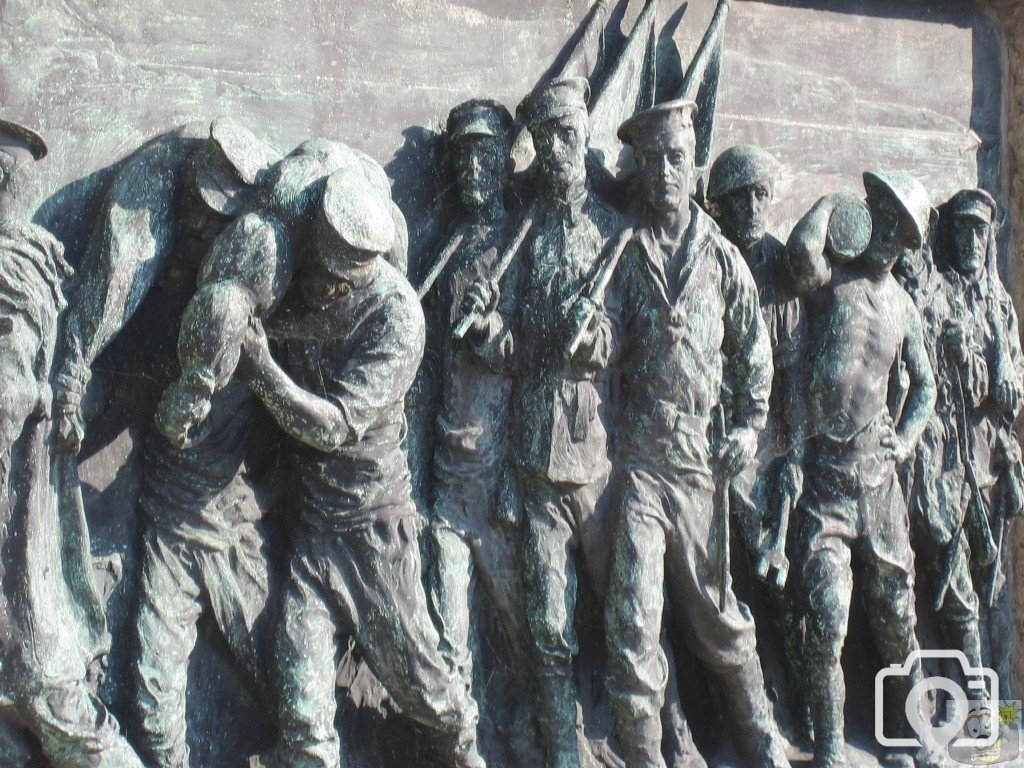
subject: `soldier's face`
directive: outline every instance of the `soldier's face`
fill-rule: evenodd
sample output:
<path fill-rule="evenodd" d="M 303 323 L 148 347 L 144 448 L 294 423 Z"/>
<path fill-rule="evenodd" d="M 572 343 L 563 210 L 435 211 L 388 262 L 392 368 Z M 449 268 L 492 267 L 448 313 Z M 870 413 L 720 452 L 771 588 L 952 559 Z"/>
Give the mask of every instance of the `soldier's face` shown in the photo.
<path fill-rule="evenodd" d="M 869 195 L 868 202 L 872 223 L 871 239 L 864 255 L 868 265 L 878 270 L 889 270 L 900 260 L 910 263 L 914 258 L 914 252 L 920 249 L 918 236 L 913 226 L 899 208 L 897 203 L 885 196 L 877 195 Z"/>
<path fill-rule="evenodd" d="M 719 200 L 720 217 L 719 222 L 726 237 L 735 244 L 743 248 L 752 246 L 763 238 L 766 234 L 774 191 L 774 185 L 772 179 L 764 179 L 737 190 Z"/>
<path fill-rule="evenodd" d="M 569 115 L 550 120 L 536 127 L 532 135 L 541 172 L 549 184 L 553 186 L 556 192 L 564 191 L 585 179 L 586 172 L 585 165 L 587 148 L 589 137 L 589 128 L 586 114 L 580 110 Z"/>
<path fill-rule="evenodd" d="M 643 192 L 647 206 L 657 213 L 671 213 L 686 206 L 693 186 L 695 171 L 694 163 L 695 143 L 693 131 L 689 129 L 664 132 L 646 137 L 634 147 Z"/>
<path fill-rule="evenodd" d="M 459 138 L 454 146 L 453 160 L 457 186 L 461 202 L 470 211 L 480 210 L 490 204 L 501 194 L 506 182 L 508 163 L 508 143 L 500 137 L 485 135 L 469 135 Z"/>
<path fill-rule="evenodd" d="M 954 219 L 953 231 L 956 259 L 955 267 L 962 273 L 968 275 L 976 273 L 984 267 L 986 259 L 990 234 L 990 224 L 981 219 L 971 216 L 959 216 Z"/>

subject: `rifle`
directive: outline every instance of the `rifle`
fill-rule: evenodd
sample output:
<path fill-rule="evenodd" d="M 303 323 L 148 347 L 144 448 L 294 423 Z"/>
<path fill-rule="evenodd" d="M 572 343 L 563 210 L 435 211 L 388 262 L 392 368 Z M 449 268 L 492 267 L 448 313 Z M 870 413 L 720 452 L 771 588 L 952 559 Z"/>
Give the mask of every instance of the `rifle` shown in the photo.
<path fill-rule="evenodd" d="M 417 290 L 417 295 L 420 300 L 424 298 L 447 265 L 454 254 L 461 244 L 464 238 L 464 231 L 457 231 L 448 243 L 420 286 Z"/>
<path fill-rule="evenodd" d="M 534 222 L 533 215 L 527 214 L 509 245 L 496 263 L 489 280 L 495 284 L 499 283 L 517 254 Z M 484 307 L 474 306 L 459 322 L 455 327 L 453 334 L 455 339 L 460 340 L 464 338 L 466 334 L 484 310 Z"/>
<path fill-rule="evenodd" d="M 593 281 L 591 289 L 587 296 L 594 304 L 594 308 L 576 330 L 571 338 L 567 351 L 567 357 L 572 358 L 576 353 L 593 321 L 598 309 L 602 306 L 605 294 L 608 286 L 620 260 L 622 254 L 630 242 L 633 233 L 632 229 L 627 227 L 619 236 L 615 243 L 610 255 L 601 266 Z"/>
<path fill-rule="evenodd" d="M 971 460 L 970 437 L 962 379 L 959 367 L 953 362 L 953 407 L 957 430 L 957 447 L 961 464 L 964 468 L 965 478 L 970 496 L 964 516 L 947 547 L 935 603 L 937 611 L 943 604 L 951 582 L 958 549 L 966 526 L 971 525 L 973 535 L 970 539 L 972 552 L 981 566 L 989 565 L 997 556 L 984 503 Z"/>
<path fill-rule="evenodd" d="M 718 552 L 717 569 L 719 584 L 719 612 L 725 612 L 726 592 L 729 583 L 730 563 L 730 522 L 729 493 L 732 477 L 720 476 L 717 480 L 713 496 L 713 512 L 718 529 L 721 545 Z M 720 450 L 726 438 L 725 407 L 720 403 L 712 410 L 712 433 L 715 450 Z M 722 462 L 718 462 L 720 468 Z"/>

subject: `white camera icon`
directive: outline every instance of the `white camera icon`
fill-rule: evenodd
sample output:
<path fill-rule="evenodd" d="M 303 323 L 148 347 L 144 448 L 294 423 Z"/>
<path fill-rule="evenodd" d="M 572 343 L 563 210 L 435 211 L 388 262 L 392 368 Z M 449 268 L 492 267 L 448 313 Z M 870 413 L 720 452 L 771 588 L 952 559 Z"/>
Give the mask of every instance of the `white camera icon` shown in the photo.
<path fill-rule="evenodd" d="M 992 747 L 999 735 L 998 728 L 991 728 L 978 731 L 976 739 L 963 736 L 963 727 L 967 719 L 969 710 L 968 701 L 984 702 L 990 712 L 999 712 L 998 677 L 994 670 L 984 667 L 972 667 L 964 653 L 959 650 L 917 650 L 909 655 L 903 664 L 896 663 L 879 671 L 875 679 L 875 738 L 880 745 L 892 748 L 917 748 L 926 744 L 930 749 L 945 749 L 952 746 L 976 749 Z M 909 677 L 914 665 L 925 659 L 944 659 L 957 661 L 967 681 L 970 695 L 956 682 L 947 677 L 937 676 L 925 678 L 911 689 L 905 704 L 905 712 L 909 723 L 920 738 L 886 736 L 884 724 L 883 688 L 886 678 Z M 954 714 L 949 722 L 936 726 L 922 711 L 921 705 L 931 691 L 943 690 L 952 697 L 951 710 Z"/>

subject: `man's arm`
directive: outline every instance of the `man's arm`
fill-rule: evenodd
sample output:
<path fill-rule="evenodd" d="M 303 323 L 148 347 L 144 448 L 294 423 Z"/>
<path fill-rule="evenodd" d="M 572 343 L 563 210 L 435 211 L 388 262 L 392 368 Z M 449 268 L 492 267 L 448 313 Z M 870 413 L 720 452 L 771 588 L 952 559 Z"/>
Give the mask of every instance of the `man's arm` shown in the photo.
<path fill-rule="evenodd" d="M 722 458 L 725 472 L 738 472 L 752 459 L 756 449 L 757 435 L 765 427 L 773 372 L 772 354 L 768 331 L 762 316 L 756 284 L 747 266 L 738 252 L 730 246 L 719 263 L 723 264 L 722 293 L 725 300 L 724 335 L 722 350 L 727 369 L 727 379 L 733 386 L 732 428 Z"/>
<path fill-rule="evenodd" d="M 91 370 L 96 358 L 131 318 L 163 269 L 174 243 L 176 206 L 175 198 L 177 175 L 184 161 L 198 145 L 199 141 L 172 137 L 139 152 L 116 176 L 106 194 L 100 216 L 91 234 L 85 255 L 77 270 L 80 281 L 64 320 L 64 353 L 55 378 L 60 438 L 67 447 L 77 451 L 82 437 L 81 400 L 91 378 Z"/>
<path fill-rule="evenodd" d="M 383 309 L 359 330 L 364 336 L 336 373 L 325 371 L 325 391 L 322 396 L 305 390 L 295 383 L 272 357 L 262 327 L 256 323 L 247 335 L 243 348 L 244 367 L 241 373 L 282 429 L 293 438 L 324 452 L 336 451 L 344 445 L 358 441 L 379 418 L 382 411 L 401 401 L 411 386 L 423 354 L 424 334 L 422 314 Z"/>
<path fill-rule="evenodd" d="M 897 442 L 891 446 L 897 464 L 905 461 L 911 454 L 933 413 L 937 396 L 936 383 L 927 352 L 922 319 L 907 295 L 903 294 L 904 303 L 905 333 L 903 345 L 903 358 L 909 379 L 909 387 L 899 424 L 895 428 Z"/>

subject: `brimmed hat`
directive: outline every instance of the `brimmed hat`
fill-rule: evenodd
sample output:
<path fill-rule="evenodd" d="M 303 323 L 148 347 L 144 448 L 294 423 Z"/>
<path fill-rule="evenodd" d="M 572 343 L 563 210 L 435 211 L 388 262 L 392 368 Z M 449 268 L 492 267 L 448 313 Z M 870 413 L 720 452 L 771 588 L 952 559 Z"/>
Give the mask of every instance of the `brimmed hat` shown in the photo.
<path fill-rule="evenodd" d="M 201 198 L 213 210 L 226 215 L 236 215 L 248 197 L 244 193 L 259 182 L 269 166 L 280 159 L 280 155 L 243 125 L 228 118 L 218 118 L 211 124 L 209 141 L 196 169 L 196 181 Z"/>
<path fill-rule="evenodd" d="M 635 142 L 653 131 L 660 131 L 692 128 L 697 106 L 695 102 L 683 98 L 661 103 L 636 113 L 621 124 L 617 131 L 617 136 L 623 143 L 633 146 Z"/>
<path fill-rule="evenodd" d="M 966 189 L 956 192 L 944 206 L 952 216 L 966 216 L 976 218 L 990 224 L 995 221 L 998 211 L 998 206 L 992 195 L 981 189 Z"/>
<path fill-rule="evenodd" d="M 895 200 L 904 216 L 912 225 L 918 237 L 918 248 L 925 242 L 931 223 L 938 214 L 929 201 L 927 192 L 918 180 L 906 172 L 898 171 L 887 171 L 883 172 L 865 172 L 862 177 L 867 194 L 881 194 Z"/>
<path fill-rule="evenodd" d="M 773 179 L 778 171 L 779 163 L 770 153 L 754 145 L 746 144 L 728 148 L 719 155 L 711 166 L 706 197 L 710 200 L 719 200 L 738 190 L 766 179 Z"/>
<path fill-rule="evenodd" d="M 489 99 L 471 99 L 454 107 L 449 114 L 447 122 L 447 131 L 451 141 L 462 137 L 472 135 L 492 136 L 505 138 L 509 136 L 513 126 L 513 119 L 507 108 L 499 102 Z"/>
<path fill-rule="evenodd" d="M 346 170 L 331 175 L 327 181 L 321 204 L 322 216 L 329 230 L 347 245 L 362 252 L 367 259 L 390 250 L 396 238 L 396 228 L 390 205 L 391 200 L 377 190 L 359 173 Z"/>
<path fill-rule="evenodd" d="M 589 82 L 583 77 L 568 77 L 548 81 L 538 86 L 517 106 L 516 115 L 531 131 L 545 122 L 581 111 L 586 112 L 590 94 Z"/>

